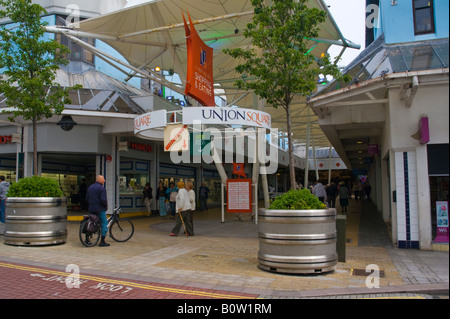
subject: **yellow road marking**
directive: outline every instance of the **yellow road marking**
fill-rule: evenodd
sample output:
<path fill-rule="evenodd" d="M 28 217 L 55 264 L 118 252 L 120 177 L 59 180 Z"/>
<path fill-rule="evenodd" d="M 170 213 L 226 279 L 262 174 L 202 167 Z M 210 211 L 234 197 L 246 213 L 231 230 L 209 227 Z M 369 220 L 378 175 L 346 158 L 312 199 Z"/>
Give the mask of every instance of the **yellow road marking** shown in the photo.
<path fill-rule="evenodd" d="M 79 278 L 99 282 L 105 282 L 113 284 L 122 285 L 130 287 L 156 291 L 190 295 L 205 297 L 225 299 L 255 299 L 255 297 L 242 296 L 238 295 L 214 293 L 210 292 L 188 290 L 175 288 L 154 286 L 155 285 L 142 284 L 120 280 L 116 280 L 108 278 L 104 278 L 87 275 L 81 275 L 80 273 Z M 32 272 L 36 272 L 54 275 L 63 276 L 69 276 L 73 274 L 71 273 L 63 272 L 51 270 L 11 264 L 4 263 L 0 263 L 0 267 L 20 270 Z"/>
<path fill-rule="evenodd" d="M 416 295 L 418 296 L 397 296 L 379 297 L 363 297 L 357 299 L 427 299 L 424 297 L 420 296 Z"/>

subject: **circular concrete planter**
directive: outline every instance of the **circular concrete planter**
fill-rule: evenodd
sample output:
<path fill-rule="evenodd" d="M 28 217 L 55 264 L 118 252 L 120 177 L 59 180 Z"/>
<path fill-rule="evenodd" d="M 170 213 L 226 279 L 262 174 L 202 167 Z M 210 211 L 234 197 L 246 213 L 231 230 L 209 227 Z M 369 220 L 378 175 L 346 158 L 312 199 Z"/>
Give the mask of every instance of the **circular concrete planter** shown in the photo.
<path fill-rule="evenodd" d="M 336 211 L 333 207 L 328 209 L 304 210 L 282 210 L 260 209 L 258 217 L 259 219 L 258 226 L 259 248 L 258 256 L 259 268 L 272 272 L 298 274 L 318 274 L 334 270 L 338 260 L 338 256 L 336 250 L 336 243 L 337 239 L 336 230 Z"/>
<path fill-rule="evenodd" d="M 59 244 L 66 242 L 67 234 L 67 199 L 64 197 L 52 198 L 54 197 L 9 197 L 6 202 L 6 223 L 4 237 L 4 242 L 9 245 L 28 246 Z"/>

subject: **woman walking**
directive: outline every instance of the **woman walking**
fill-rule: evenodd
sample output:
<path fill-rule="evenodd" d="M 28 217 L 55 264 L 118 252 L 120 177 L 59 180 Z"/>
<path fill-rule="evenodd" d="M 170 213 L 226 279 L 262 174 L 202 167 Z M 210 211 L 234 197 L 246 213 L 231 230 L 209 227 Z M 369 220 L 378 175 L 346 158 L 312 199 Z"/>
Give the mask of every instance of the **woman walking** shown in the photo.
<path fill-rule="evenodd" d="M 152 188 L 150 187 L 150 183 L 147 183 L 143 191 L 144 204 L 145 204 L 147 211 L 147 216 L 151 216 L 152 212 L 151 210 L 152 200 L 153 202 Z"/>
<path fill-rule="evenodd" d="M 163 182 L 161 181 L 160 180 L 159 185 L 156 191 L 156 200 L 158 201 L 159 205 L 159 212 L 160 216 L 166 216 L 167 213 L 165 204 L 166 196 L 166 187 L 163 186 Z"/>

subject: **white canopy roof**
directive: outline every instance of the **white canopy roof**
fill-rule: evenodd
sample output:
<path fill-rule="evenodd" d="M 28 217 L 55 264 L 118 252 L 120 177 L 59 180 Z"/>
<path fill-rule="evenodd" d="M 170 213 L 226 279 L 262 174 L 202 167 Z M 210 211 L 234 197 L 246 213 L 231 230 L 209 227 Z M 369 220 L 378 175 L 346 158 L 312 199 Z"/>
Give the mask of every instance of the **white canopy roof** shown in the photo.
<path fill-rule="evenodd" d="M 144 69 L 160 79 L 159 75 L 154 73 L 154 68 L 159 67 L 164 70 L 172 70 L 180 75 L 183 83 L 177 90 L 183 93 L 186 75 L 187 56 L 185 32 L 181 12 L 189 13 L 200 36 L 206 44 L 214 49 L 214 80 L 225 92 L 228 104 L 249 108 L 258 108 L 272 115 L 272 127 L 286 131 L 285 112 L 281 109 L 277 110 L 257 100 L 251 92 L 240 91 L 232 85 L 240 75 L 234 70 L 239 61 L 223 53 L 222 49 L 229 48 L 248 47 L 251 41 L 243 36 L 243 30 L 253 17 L 253 7 L 250 0 L 235 1 L 227 0 L 155 0 L 136 5 L 131 1 L 125 9 L 83 21 L 72 27 L 71 35 L 97 38 L 107 43 L 123 55 L 130 65 L 138 69 Z M 309 5 L 328 12 L 328 18 L 320 27 L 319 38 L 310 40 L 311 53 L 319 57 L 333 44 L 356 48 L 359 48 L 343 37 L 327 8 L 323 0 L 310 0 Z M 306 138 L 307 110 L 304 99 L 299 98 L 292 110 L 294 137 L 298 142 Z M 313 124 L 311 134 L 316 146 L 330 146 L 328 141 L 318 126 L 313 123 L 318 120 L 312 111 L 308 113 Z M 163 85 L 170 86 L 169 82 Z"/>

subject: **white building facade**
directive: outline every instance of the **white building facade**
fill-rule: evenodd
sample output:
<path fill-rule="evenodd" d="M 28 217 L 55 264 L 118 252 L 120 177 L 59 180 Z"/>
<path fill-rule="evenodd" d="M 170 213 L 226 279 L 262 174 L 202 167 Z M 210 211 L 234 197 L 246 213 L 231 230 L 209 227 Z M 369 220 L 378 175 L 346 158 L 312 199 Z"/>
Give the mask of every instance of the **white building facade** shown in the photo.
<path fill-rule="evenodd" d="M 351 169 L 366 169 L 372 185 L 373 199 L 386 222 L 391 225 L 392 242 L 402 248 L 438 249 L 448 250 L 448 219 L 442 219 L 442 206 L 448 206 L 449 147 L 449 123 L 448 28 L 449 24 L 448 1 L 382 1 L 367 1 L 379 8 L 379 19 L 378 28 L 368 30 L 376 39 L 343 71 L 352 77 L 351 84 L 334 83 L 311 99 L 310 105 L 320 119 L 319 123 L 341 157 Z M 442 231 L 447 231 L 447 241 L 439 235 Z"/>

